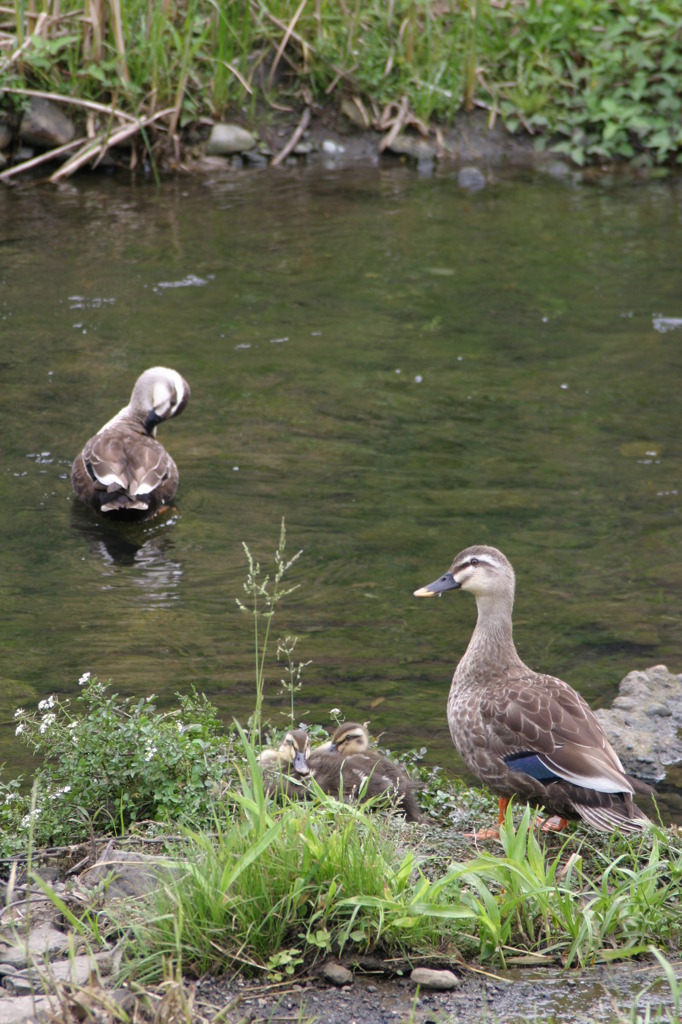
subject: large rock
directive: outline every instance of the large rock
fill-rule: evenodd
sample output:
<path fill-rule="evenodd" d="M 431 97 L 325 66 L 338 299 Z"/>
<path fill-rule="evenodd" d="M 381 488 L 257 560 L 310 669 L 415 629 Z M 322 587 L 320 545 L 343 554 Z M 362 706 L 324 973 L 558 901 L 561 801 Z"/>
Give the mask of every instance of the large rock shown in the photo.
<path fill-rule="evenodd" d="M 44 148 L 57 147 L 71 142 L 75 136 L 75 128 L 73 122 L 67 117 L 59 106 L 46 99 L 31 97 L 21 122 L 20 135 L 23 142 L 27 144 Z"/>
<path fill-rule="evenodd" d="M 124 898 L 139 898 L 160 887 L 173 870 L 169 861 L 165 859 L 125 850 L 116 850 L 111 843 L 94 865 L 79 876 L 79 882 L 90 889 L 103 883 L 105 901 Z"/>
<path fill-rule="evenodd" d="M 23 968 L 35 962 L 42 962 L 54 955 L 64 953 L 68 950 L 69 942 L 68 936 L 61 930 L 56 928 L 49 922 L 44 922 L 31 929 L 28 935 L 28 939 L 21 938 L 14 944 L 8 944 L 3 948 L 0 944 L 0 974 L 4 973 L 2 969 L 3 965 L 14 968 Z"/>
<path fill-rule="evenodd" d="M 3 978 L 3 986 L 11 993 L 18 995 L 25 995 L 31 992 L 43 992 L 44 982 L 64 981 L 76 985 L 85 985 L 92 974 L 107 975 L 111 972 L 112 958 L 110 953 L 100 953 L 95 955 L 84 955 L 71 956 L 63 960 L 55 961 L 8 975 Z"/>
<path fill-rule="evenodd" d="M 667 767 L 682 761 L 682 741 L 678 731 L 682 729 L 682 675 L 671 674 L 665 665 L 658 665 L 644 670 L 631 672 L 621 682 L 618 695 L 609 709 L 598 709 L 596 714 L 608 737 L 622 761 L 626 771 L 647 781 L 658 782 L 665 777 Z"/>

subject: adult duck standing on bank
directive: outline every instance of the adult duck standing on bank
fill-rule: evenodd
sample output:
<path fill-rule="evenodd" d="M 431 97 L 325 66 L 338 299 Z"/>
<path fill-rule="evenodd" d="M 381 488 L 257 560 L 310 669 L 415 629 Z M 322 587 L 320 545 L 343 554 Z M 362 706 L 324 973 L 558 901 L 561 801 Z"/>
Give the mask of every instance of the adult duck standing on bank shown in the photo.
<path fill-rule="evenodd" d="M 544 828 L 562 829 L 570 819 L 579 817 L 598 830 L 636 832 L 650 825 L 650 819 L 633 802 L 634 793 L 653 794 L 652 788 L 625 773 L 598 720 L 585 701 L 570 685 L 557 678 L 532 671 L 519 657 L 512 637 L 512 613 L 515 589 L 515 572 L 503 553 L 492 546 L 472 546 L 457 555 L 448 571 L 434 582 L 415 591 L 415 597 L 431 597 L 457 588 L 472 592 L 477 600 L 478 620 L 465 654 L 455 669 L 447 705 L 447 716 L 452 739 L 468 769 L 499 796 L 499 824 L 503 822 L 508 800 L 516 794 L 559 817 L 546 822 Z M 476 833 L 476 838 L 489 838 L 500 833 L 491 829 Z"/>

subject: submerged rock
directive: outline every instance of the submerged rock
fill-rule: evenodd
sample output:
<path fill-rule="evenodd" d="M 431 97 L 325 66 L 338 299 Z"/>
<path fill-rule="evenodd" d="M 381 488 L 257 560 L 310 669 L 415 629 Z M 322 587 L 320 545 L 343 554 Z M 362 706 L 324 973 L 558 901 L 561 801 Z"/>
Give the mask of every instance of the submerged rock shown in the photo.
<path fill-rule="evenodd" d="M 482 191 L 486 186 L 486 179 L 483 173 L 475 166 L 466 166 L 459 169 L 457 178 L 459 187 L 473 192 Z"/>
<path fill-rule="evenodd" d="M 622 761 L 627 772 L 649 782 L 659 782 L 665 777 L 667 767 L 682 762 L 682 739 L 679 734 L 682 724 L 682 675 L 671 674 L 665 665 L 657 665 L 645 670 L 630 672 L 621 682 L 618 695 L 609 709 L 598 709 L 596 714 L 608 737 Z"/>
<path fill-rule="evenodd" d="M 247 151 L 256 147 L 256 138 L 246 129 L 236 124 L 221 123 L 213 125 L 206 145 L 206 154 L 227 156 Z"/>

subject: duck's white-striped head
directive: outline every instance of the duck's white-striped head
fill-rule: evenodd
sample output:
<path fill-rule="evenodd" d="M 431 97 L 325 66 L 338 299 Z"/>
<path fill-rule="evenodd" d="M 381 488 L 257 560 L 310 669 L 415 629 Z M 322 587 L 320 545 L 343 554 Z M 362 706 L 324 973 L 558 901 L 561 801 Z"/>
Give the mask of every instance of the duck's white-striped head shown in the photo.
<path fill-rule="evenodd" d="M 135 383 L 128 408 L 134 413 L 142 417 L 146 428 L 150 432 L 161 422 L 177 415 L 185 408 L 190 396 L 190 387 L 177 371 L 164 367 L 152 367 L 144 372 Z"/>
<path fill-rule="evenodd" d="M 422 597 L 436 596 L 449 590 L 460 589 L 470 591 L 477 598 L 509 598 L 513 601 L 515 585 L 515 576 L 511 564 L 502 552 L 492 546 L 476 545 L 465 549 L 456 556 L 449 570 L 437 580 L 415 591 L 413 596 Z"/>

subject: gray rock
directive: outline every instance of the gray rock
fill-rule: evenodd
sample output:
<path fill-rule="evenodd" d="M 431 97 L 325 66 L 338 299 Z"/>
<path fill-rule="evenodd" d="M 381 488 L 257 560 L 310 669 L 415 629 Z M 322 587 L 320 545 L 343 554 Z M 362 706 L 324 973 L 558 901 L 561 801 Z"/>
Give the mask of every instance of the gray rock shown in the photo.
<path fill-rule="evenodd" d="M 622 761 L 627 772 L 648 781 L 657 782 L 665 777 L 667 768 L 682 761 L 682 738 L 679 733 L 682 728 L 682 675 L 671 674 L 665 665 L 657 665 L 642 671 L 632 671 L 621 682 L 618 695 L 609 709 L 598 709 L 596 714 L 608 737 Z"/>
<path fill-rule="evenodd" d="M 416 136 L 404 134 L 399 134 L 387 148 L 392 153 L 405 156 L 415 160 L 421 163 L 435 160 L 436 156 L 436 148 L 426 140 Z"/>
<path fill-rule="evenodd" d="M 477 168 L 472 166 L 460 168 L 457 179 L 459 187 L 474 192 L 482 190 L 486 187 L 486 179 L 483 173 Z"/>
<path fill-rule="evenodd" d="M 3 986 L 14 995 L 24 995 L 34 991 L 42 992 L 47 984 L 56 981 L 66 981 L 76 985 L 85 985 L 93 972 L 103 975 L 110 973 L 112 962 L 111 953 L 102 953 L 94 955 L 79 955 L 41 965 L 7 976 L 3 981 Z"/>
<path fill-rule="evenodd" d="M 356 102 L 344 96 L 341 101 L 341 111 L 354 127 L 365 130 L 369 129 L 371 124 L 369 116 L 364 106 L 360 101 Z"/>
<path fill-rule="evenodd" d="M 163 879 L 172 869 L 170 862 L 163 858 L 122 850 L 115 850 L 110 843 L 95 865 L 83 872 L 79 877 L 80 883 L 89 888 L 93 888 L 103 882 L 105 886 L 105 901 L 124 898 L 136 898 L 147 894 L 160 886 Z"/>
<path fill-rule="evenodd" d="M 49 923 L 43 923 L 31 929 L 28 936 L 28 942 L 21 941 L 4 949 L 0 949 L 0 960 L 3 964 L 18 968 L 23 968 L 34 962 L 43 961 L 48 957 L 65 951 L 68 947 L 68 938 L 63 931 L 59 930 Z"/>
<path fill-rule="evenodd" d="M 0 1024 L 28 1024 L 49 1015 L 47 1011 L 51 1009 L 51 1002 L 46 998 L 35 998 L 31 996 L 22 996 L 0 1000 Z"/>
<path fill-rule="evenodd" d="M 247 151 L 256 147 L 256 140 L 250 132 L 239 125 L 220 123 L 213 125 L 206 147 L 206 155 L 230 155 Z"/>
<path fill-rule="evenodd" d="M 460 979 L 451 971 L 446 969 L 442 970 L 438 970 L 426 968 L 415 968 L 411 973 L 409 981 L 414 985 L 418 985 L 422 988 L 445 991 L 454 989 L 460 985 Z"/>
<path fill-rule="evenodd" d="M 339 987 L 352 984 L 354 979 L 352 972 L 342 965 L 332 961 L 328 961 L 323 964 L 321 971 L 322 977 L 331 984 Z"/>
<path fill-rule="evenodd" d="M 75 136 L 75 126 L 71 120 L 58 105 L 46 99 L 31 97 L 27 108 L 22 119 L 20 133 L 21 140 L 26 144 L 46 148 L 61 146 L 73 140 Z"/>
<path fill-rule="evenodd" d="M 317 151 L 317 144 L 314 140 L 308 139 L 304 139 L 295 145 L 293 151 L 294 155 L 301 156 L 307 156 Z"/>

